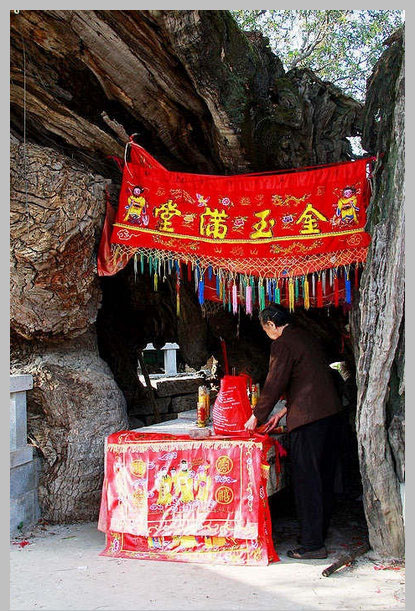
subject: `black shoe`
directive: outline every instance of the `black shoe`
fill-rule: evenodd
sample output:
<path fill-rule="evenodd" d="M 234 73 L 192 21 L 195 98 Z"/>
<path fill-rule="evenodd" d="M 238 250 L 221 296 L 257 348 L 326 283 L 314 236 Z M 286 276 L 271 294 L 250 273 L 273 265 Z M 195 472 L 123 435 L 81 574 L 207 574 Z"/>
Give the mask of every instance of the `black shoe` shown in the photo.
<path fill-rule="evenodd" d="M 294 559 L 322 559 L 327 558 L 327 550 L 325 546 L 315 550 L 308 550 L 303 547 L 298 548 L 294 550 L 290 550 L 287 552 L 287 556 Z"/>

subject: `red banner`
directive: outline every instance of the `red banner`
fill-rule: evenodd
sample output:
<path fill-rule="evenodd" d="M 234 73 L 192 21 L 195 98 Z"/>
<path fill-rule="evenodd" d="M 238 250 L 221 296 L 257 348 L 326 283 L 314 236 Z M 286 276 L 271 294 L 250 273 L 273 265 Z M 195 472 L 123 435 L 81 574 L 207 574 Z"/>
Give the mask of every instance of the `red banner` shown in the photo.
<path fill-rule="evenodd" d="M 110 242 L 128 249 L 140 249 L 144 252 L 169 252 L 179 259 L 196 261 L 203 266 L 221 267 L 232 272 L 265 277 L 297 276 L 364 260 L 369 240 L 368 234 L 364 231 L 369 194 L 367 175 L 369 159 L 336 164 L 300 171 L 224 176 L 199 175 L 167 171 L 142 148 L 132 141 L 129 162 L 125 164 L 118 210 Z"/>
<path fill-rule="evenodd" d="M 253 439 L 227 439 L 212 437 L 206 440 L 195 440 L 186 436 L 152 435 L 124 431 L 110 436 L 106 442 L 105 474 L 98 528 L 107 533 L 107 545 L 103 555 L 203 562 L 226 562 L 238 564 L 264 564 L 278 559 L 272 544 L 270 519 L 266 491 L 269 466 L 266 460 L 269 443 Z"/>

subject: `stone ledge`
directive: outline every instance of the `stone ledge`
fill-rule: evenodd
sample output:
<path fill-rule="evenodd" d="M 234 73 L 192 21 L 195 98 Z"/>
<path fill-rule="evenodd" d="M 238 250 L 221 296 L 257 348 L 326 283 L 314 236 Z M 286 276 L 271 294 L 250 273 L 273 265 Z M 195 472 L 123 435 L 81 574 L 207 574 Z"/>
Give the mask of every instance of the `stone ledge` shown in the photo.
<path fill-rule="evenodd" d="M 37 479 L 36 466 L 33 460 L 31 461 L 10 469 L 10 499 L 18 499 L 25 494 L 37 488 Z"/>
<path fill-rule="evenodd" d="M 28 445 L 26 447 L 18 449 L 14 451 L 10 452 L 10 469 L 14 468 L 29 462 L 33 460 L 33 447 Z"/>
<path fill-rule="evenodd" d="M 29 373 L 25 375 L 10 375 L 10 393 L 19 392 L 29 390 L 33 388 L 33 377 Z"/>
<path fill-rule="evenodd" d="M 198 387 L 206 383 L 202 376 L 183 376 L 177 377 L 171 376 L 173 377 L 163 377 L 150 379 L 152 387 L 155 389 L 158 397 L 162 397 L 178 395 L 184 395 L 194 393 L 198 391 Z"/>

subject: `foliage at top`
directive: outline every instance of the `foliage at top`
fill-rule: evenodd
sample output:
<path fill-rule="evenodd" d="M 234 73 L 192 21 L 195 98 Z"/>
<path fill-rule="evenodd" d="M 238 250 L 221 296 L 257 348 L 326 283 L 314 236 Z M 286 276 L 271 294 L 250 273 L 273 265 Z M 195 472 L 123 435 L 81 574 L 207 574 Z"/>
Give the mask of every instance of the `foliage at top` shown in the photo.
<path fill-rule="evenodd" d="M 297 10 L 238 10 L 230 11 L 241 28 L 246 31 L 258 30 L 269 39 L 270 48 L 282 61 L 286 70 L 297 68 L 309 68 L 322 80 L 331 82 L 341 88 L 345 93 L 360 101 L 364 100 L 367 80 L 376 62 L 385 48 L 384 41 L 404 23 L 404 10 Z"/>

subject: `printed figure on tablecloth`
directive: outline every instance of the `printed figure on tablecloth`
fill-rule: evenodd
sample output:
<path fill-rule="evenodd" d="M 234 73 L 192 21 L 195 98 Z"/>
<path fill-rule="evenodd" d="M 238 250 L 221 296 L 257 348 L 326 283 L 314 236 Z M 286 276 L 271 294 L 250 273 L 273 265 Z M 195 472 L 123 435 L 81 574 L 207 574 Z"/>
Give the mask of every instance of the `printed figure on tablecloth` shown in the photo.
<path fill-rule="evenodd" d="M 114 477 L 115 488 L 117 496 L 119 503 L 124 505 L 127 501 L 129 493 L 127 481 L 126 476 L 126 471 L 124 466 L 121 460 L 117 460 L 114 465 L 114 470 L 115 474 Z"/>
<path fill-rule="evenodd" d="M 194 482 L 196 497 L 197 500 L 204 502 L 208 501 L 209 493 L 211 488 L 212 480 L 208 473 L 210 466 L 211 465 L 203 464 L 198 467 Z"/>
<path fill-rule="evenodd" d="M 147 226 L 149 222 L 149 218 L 147 211 L 146 201 L 142 194 L 144 190 L 141 186 L 135 186 L 132 190 L 132 194 L 128 197 L 127 204 L 126 208 L 127 212 L 123 220 L 134 224 Z"/>
<path fill-rule="evenodd" d="M 172 481 L 172 477 L 168 474 L 168 470 L 166 466 L 163 466 L 160 471 L 156 477 L 156 488 L 159 494 L 158 495 L 157 504 L 162 505 L 168 505 L 172 503 L 172 496 L 171 491 L 173 483 Z"/>
<path fill-rule="evenodd" d="M 359 208 L 357 204 L 356 190 L 350 186 L 346 186 L 343 190 L 342 197 L 338 199 L 337 205 L 336 214 L 339 219 L 341 223 L 358 223 L 357 211 L 359 211 Z"/>
<path fill-rule="evenodd" d="M 180 468 L 176 476 L 176 484 L 175 489 L 177 494 L 179 494 L 179 500 L 185 503 L 192 501 L 194 501 L 194 479 L 191 473 L 188 468 L 188 460 L 182 459 L 180 464 Z"/>
<path fill-rule="evenodd" d="M 114 477 L 113 479 L 114 487 L 113 491 L 116 502 L 113 510 L 112 523 L 112 527 L 115 530 L 121 530 L 127 527 L 129 520 L 129 504 L 131 501 L 130 496 L 130 492 L 128 484 L 128 475 L 127 470 L 120 457 L 116 461 L 114 464 Z"/>

